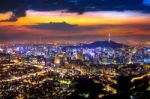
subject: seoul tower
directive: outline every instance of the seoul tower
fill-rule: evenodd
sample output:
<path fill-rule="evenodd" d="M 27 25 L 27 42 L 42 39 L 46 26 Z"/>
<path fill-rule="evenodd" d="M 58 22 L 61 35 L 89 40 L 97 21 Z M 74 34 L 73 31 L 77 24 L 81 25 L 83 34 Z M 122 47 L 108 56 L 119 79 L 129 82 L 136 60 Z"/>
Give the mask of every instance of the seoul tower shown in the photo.
<path fill-rule="evenodd" d="M 108 37 L 108 41 L 110 44 L 111 40 L 111 34 L 109 32 Z"/>

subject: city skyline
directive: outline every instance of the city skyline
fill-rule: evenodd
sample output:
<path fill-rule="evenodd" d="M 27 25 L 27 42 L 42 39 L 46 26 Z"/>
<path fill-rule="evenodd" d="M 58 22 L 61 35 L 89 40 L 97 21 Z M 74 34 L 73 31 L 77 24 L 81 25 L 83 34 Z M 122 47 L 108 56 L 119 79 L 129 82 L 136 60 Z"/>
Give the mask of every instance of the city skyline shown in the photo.
<path fill-rule="evenodd" d="M 0 41 L 4 41 L 31 40 L 36 40 L 38 41 L 41 36 L 45 40 L 56 41 L 60 41 L 64 40 L 69 41 L 87 41 L 106 40 L 109 33 L 111 33 L 113 40 L 121 42 L 130 41 L 149 41 L 150 35 L 150 27 L 149 29 L 150 21 L 150 12 L 149 14 L 150 6 L 150 0 L 135 0 L 137 1 L 125 0 L 121 1 L 119 0 L 115 0 L 112 3 L 111 0 L 89 0 L 85 2 L 85 0 L 36 0 L 38 1 L 32 0 L 21 0 L 23 1 L 16 0 L 12 1 L 4 0 L 0 4 Z"/>
<path fill-rule="evenodd" d="M 0 0 L 0 99 L 74 99 L 150 99 L 150 0 Z"/>

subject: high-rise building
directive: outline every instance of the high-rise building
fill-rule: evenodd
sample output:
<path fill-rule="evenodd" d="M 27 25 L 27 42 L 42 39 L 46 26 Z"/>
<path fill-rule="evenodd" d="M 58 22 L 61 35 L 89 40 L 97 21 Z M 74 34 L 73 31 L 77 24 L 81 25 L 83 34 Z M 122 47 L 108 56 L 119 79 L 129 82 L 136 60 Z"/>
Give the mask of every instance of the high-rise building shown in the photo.
<path fill-rule="evenodd" d="M 61 62 L 61 60 L 59 56 L 56 56 L 54 59 L 54 63 L 59 65 Z"/>

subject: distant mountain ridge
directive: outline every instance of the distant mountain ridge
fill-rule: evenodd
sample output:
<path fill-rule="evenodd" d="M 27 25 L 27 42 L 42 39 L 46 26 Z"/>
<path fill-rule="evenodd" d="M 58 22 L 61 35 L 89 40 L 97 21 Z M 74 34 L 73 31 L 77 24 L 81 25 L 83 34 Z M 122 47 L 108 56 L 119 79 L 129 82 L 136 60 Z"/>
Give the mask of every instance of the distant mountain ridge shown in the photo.
<path fill-rule="evenodd" d="M 115 48 L 119 48 L 126 47 L 128 46 L 120 43 L 117 43 L 113 41 L 108 42 L 110 41 L 97 41 L 89 44 L 83 44 L 75 46 L 67 46 L 64 48 L 82 48 L 80 47 L 85 48 L 90 48 L 103 47 Z"/>

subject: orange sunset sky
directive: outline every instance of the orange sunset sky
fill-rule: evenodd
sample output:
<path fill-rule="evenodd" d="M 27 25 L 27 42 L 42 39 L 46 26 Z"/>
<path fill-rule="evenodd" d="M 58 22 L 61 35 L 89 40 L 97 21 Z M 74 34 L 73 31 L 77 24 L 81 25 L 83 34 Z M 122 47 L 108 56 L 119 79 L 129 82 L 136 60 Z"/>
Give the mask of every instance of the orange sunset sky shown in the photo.
<path fill-rule="evenodd" d="M 102 10 L 92 11 L 86 11 L 81 14 L 74 12 L 69 12 L 65 9 L 57 10 L 50 10 L 40 11 L 32 9 L 29 9 L 25 11 L 25 15 L 23 16 L 17 17 L 17 19 L 12 21 L 10 21 L 11 18 L 16 16 L 13 11 L 8 11 L 1 13 L 0 14 L 0 35 L 1 35 L 0 39 L 1 41 L 14 40 L 38 40 L 40 36 L 44 39 L 49 40 L 69 40 L 67 41 L 74 40 L 105 40 L 107 35 L 111 33 L 113 39 L 118 41 L 133 40 L 147 41 L 150 37 L 150 13 L 146 13 L 141 11 L 131 10 L 118 11 L 114 10 L 112 11 L 110 10 L 106 11 Z"/>

